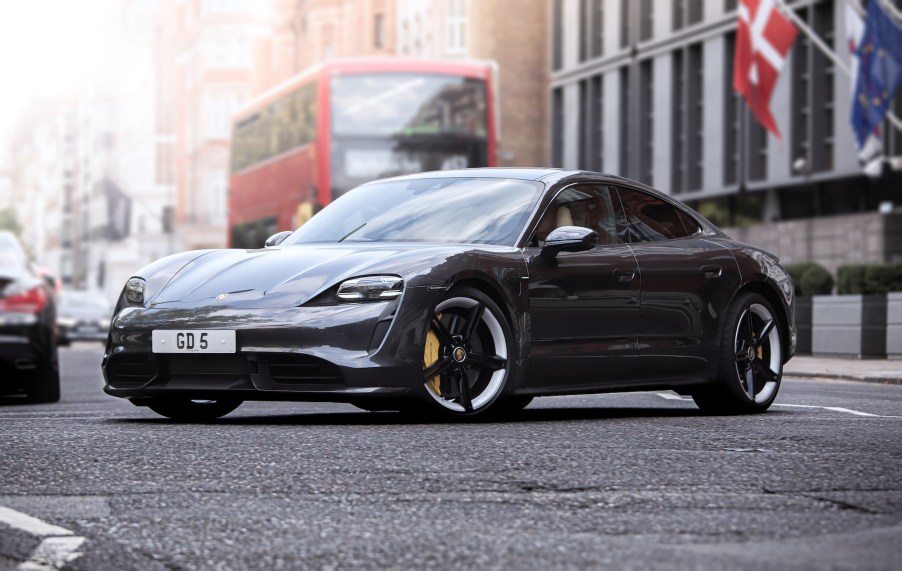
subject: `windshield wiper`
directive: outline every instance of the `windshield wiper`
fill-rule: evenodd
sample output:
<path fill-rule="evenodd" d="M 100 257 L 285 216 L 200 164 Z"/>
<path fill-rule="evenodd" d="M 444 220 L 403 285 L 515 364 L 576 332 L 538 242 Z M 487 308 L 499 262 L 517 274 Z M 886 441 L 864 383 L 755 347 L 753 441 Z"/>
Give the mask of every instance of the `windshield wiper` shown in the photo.
<path fill-rule="evenodd" d="M 365 222 L 338 240 L 338 242 L 342 242 L 349 237 L 364 227 L 367 223 Z"/>

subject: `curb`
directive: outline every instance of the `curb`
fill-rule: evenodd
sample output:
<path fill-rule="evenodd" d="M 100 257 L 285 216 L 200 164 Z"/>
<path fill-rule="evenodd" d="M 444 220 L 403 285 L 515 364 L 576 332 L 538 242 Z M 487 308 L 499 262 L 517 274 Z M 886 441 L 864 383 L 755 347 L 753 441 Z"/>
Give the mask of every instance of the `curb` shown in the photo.
<path fill-rule="evenodd" d="M 811 379 L 838 380 L 869 383 L 873 384 L 896 385 L 902 385 L 902 373 L 894 373 L 884 374 L 880 373 L 870 374 L 862 374 L 856 375 L 839 373 L 800 371 L 783 370 L 783 376 Z"/>

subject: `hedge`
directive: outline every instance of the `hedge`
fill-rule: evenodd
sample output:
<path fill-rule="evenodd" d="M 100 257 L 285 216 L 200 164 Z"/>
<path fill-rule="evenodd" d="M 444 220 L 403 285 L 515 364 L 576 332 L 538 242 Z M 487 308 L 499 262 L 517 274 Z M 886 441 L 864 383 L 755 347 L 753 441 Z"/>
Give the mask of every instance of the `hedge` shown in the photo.
<path fill-rule="evenodd" d="M 790 275 L 793 281 L 796 295 L 801 296 L 828 295 L 833 291 L 834 282 L 833 277 L 822 265 L 812 262 L 800 262 L 802 263 L 786 264 L 785 269 Z"/>
<path fill-rule="evenodd" d="M 839 294 L 885 294 L 889 292 L 902 291 L 902 264 L 851 264 L 839 266 L 837 273 L 837 289 Z"/>

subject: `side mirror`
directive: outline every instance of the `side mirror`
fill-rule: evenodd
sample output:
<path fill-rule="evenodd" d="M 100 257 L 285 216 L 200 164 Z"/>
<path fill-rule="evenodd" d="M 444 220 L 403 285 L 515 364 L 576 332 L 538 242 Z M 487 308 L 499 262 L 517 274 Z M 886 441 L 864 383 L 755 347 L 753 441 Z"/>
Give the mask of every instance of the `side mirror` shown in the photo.
<path fill-rule="evenodd" d="M 597 232 L 588 228 L 575 226 L 563 226 L 554 230 L 549 234 L 541 251 L 541 255 L 553 259 L 560 251 L 576 252 L 589 250 L 595 248 L 598 244 L 598 237 Z"/>
<path fill-rule="evenodd" d="M 292 234 L 292 231 L 283 231 L 275 234 L 269 237 L 265 242 L 264 247 L 268 248 L 276 246 L 283 242 L 286 238 Z"/>

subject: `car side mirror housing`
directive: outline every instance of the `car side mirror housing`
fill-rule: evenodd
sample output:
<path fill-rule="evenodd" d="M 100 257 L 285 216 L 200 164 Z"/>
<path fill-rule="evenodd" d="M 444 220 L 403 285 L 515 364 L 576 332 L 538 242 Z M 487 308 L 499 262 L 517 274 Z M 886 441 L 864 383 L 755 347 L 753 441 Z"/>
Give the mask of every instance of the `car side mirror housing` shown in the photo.
<path fill-rule="evenodd" d="M 286 238 L 292 234 L 292 231 L 283 231 L 275 234 L 269 237 L 265 242 L 264 247 L 268 248 L 277 246 L 283 242 Z"/>
<path fill-rule="evenodd" d="M 546 239 L 540 255 L 545 257 L 554 258 L 560 251 L 574 252 L 590 250 L 594 248 L 598 245 L 598 237 L 597 232 L 588 228 L 575 226 L 562 226 L 552 231 Z"/>

